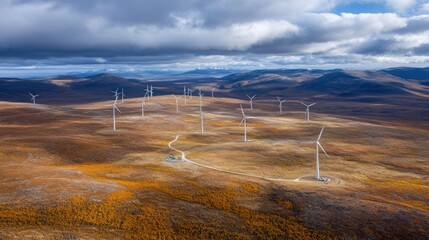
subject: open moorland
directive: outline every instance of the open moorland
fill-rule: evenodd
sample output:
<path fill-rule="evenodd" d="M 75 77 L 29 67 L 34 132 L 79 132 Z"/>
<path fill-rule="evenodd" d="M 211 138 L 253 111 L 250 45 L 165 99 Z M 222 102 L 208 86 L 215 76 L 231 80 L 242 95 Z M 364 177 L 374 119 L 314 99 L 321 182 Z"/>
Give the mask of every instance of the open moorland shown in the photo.
<path fill-rule="evenodd" d="M 182 94 L 184 81 L 154 83 L 155 97 L 146 100 L 144 117 L 141 113 L 141 104 L 145 83 L 107 81 L 105 97 L 93 96 L 78 89 L 101 85 L 97 80 L 68 79 L 61 78 L 47 81 L 31 80 L 28 88 L 37 86 L 41 102 L 36 104 L 20 102 L 20 95 L 30 98 L 25 88 L 14 97 L 5 92 L 13 101 L 0 100 L 0 239 L 304 239 L 426 239 L 429 234 L 429 137 L 426 87 L 413 82 L 406 89 L 414 89 L 412 95 L 390 92 L 380 97 L 358 95 L 348 96 L 327 94 L 325 89 L 316 96 L 308 88 L 283 105 L 283 113 L 279 113 L 278 101 L 273 97 L 282 92 L 270 91 L 267 87 L 277 83 L 266 80 L 258 91 L 265 92 L 265 97 L 255 98 L 252 111 L 239 89 L 246 89 L 241 79 L 240 86 L 232 86 L 228 79 L 195 81 L 193 86 L 203 86 L 204 135 L 200 134 L 199 97 L 180 98 L 178 113 L 172 92 Z M 112 99 L 109 91 L 130 83 L 123 104 L 120 97 L 116 105 L 122 113 L 116 112 L 116 131 L 112 130 Z M 315 142 L 322 127 L 324 131 L 320 141 L 329 156 L 320 153 L 320 175 L 331 181 L 314 181 L 316 152 Z M 247 116 L 247 142 L 243 142 L 243 127 L 239 125 L 242 117 L 240 103 Z M 305 109 L 298 101 L 318 103 L 310 108 L 310 121 L 306 122 Z M 1 81 L 2 86 L 10 89 L 14 80 Z M 294 90 L 307 86 L 297 85 L 302 79 L 294 83 Z M 177 161 L 167 160 L 168 155 L 177 156 Z M 70 83 L 81 84 L 85 87 L 69 87 Z M 51 94 L 43 99 L 43 88 Z M 209 89 L 215 87 L 213 99 Z"/>

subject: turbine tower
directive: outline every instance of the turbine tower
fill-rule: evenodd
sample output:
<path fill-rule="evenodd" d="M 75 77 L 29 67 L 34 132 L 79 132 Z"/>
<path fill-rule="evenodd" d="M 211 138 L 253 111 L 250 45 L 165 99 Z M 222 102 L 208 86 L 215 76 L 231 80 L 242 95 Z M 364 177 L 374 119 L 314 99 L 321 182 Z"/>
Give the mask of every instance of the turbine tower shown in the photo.
<path fill-rule="evenodd" d="M 252 111 L 253 109 L 253 100 L 256 96 L 257 95 L 253 95 L 251 98 L 249 95 L 245 95 L 250 99 L 250 106 Z"/>
<path fill-rule="evenodd" d="M 177 97 L 176 95 L 172 94 L 174 97 L 176 101 L 176 112 L 179 112 L 179 106 L 178 102 L 181 97 Z"/>
<path fill-rule="evenodd" d="M 324 180 L 324 179 L 320 177 L 319 168 L 319 146 L 328 158 L 329 156 L 326 152 L 323 147 L 320 143 L 320 141 L 324 128 L 323 126 L 318 137 L 315 143 L 316 145 L 316 177 L 315 175 L 316 180 Z"/>
<path fill-rule="evenodd" d="M 146 116 L 145 115 L 145 113 L 144 106 L 146 105 L 145 101 L 145 97 L 144 99 L 143 97 L 141 107 L 142 117 Z"/>
<path fill-rule="evenodd" d="M 33 95 L 32 93 L 28 93 L 30 94 L 32 98 L 31 99 L 34 105 L 35 103 L 36 105 L 36 97 L 40 96 L 38 95 L 40 94 Z"/>
<path fill-rule="evenodd" d="M 200 102 L 200 115 L 201 129 L 201 133 L 203 136 L 204 132 L 204 117 L 202 107 L 202 98 L 204 94 L 199 94 Z"/>
<path fill-rule="evenodd" d="M 311 121 L 310 120 L 310 112 L 309 108 L 317 103 L 313 103 L 308 105 L 302 102 L 299 102 L 302 104 L 307 107 L 306 108 L 307 122 Z"/>
<path fill-rule="evenodd" d="M 244 112 L 242 105 L 240 103 L 240 106 L 242 114 L 243 117 L 239 126 L 243 125 L 244 122 L 244 142 L 245 142 L 249 141 L 247 139 L 247 117 Z"/>
<path fill-rule="evenodd" d="M 125 102 L 124 101 L 124 97 L 125 95 L 122 87 L 121 94 L 121 103 Z"/>
<path fill-rule="evenodd" d="M 286 101 L 287 100 L 281 100 L 278 96 L 277 98 L 279 102 L 279 109 L 281 115 L 282 113 L 282 103 Z"/>
<path fill-rule="evenodd" d="M 117 107 L 116 105 L 119 95 L 115 94 L 115 99 L 114 103 L 112 107 L 113 119 L 113 131 L 116 131 L 116 115 L 115 117 L 116 109 L 120 114 L 121 112 Z"/>
<path fill-rule="evenodd" d="M 152 99 L 153 95 L 153 87 L 151 84 L 150 89 L 150 96 Z"/>
<path fill-rule="evenodd" d="M 187 103 L 187 94 L 186 85 L 185 84 L 183 91 L 184 89 L 183 97 L 184 95 L 185 106 Z"/>
<path fill-rule="evenodd" d="M 212 86 L 211 91 L 211 97 L 214 98 L 214 88 Z"/>

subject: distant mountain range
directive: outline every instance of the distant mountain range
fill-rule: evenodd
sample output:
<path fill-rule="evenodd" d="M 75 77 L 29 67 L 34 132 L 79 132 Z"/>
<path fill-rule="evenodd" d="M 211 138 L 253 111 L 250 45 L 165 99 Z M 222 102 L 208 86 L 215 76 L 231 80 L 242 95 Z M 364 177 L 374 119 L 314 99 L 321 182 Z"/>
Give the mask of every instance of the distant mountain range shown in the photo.
<path fill-rule="evenodd" d="M 241 72 L 245 72 L 245 70 L 226 69 L 218 68 L 196 68 L 196 69 L 184 72 L 178 75 L 193 75 L 212 76 L 223 76 L 231 74 L 233 74 Z"/>
<path fill-rule="evenodd" d="M 429 90 L 427 83 L 429 80 L 429 68 L 396 68 L 376 71 L 361 71 L 355 70 L 351 71 L 338 69 L 330 70 L 310 70 L 306 69 L 278 70 L 259 70 L 243 73 L 229 75 L 222 78 L 223 80 L 219 86 L 222 89 L 234 92 L 249 92 L 254 91 L 278 94 L 282 92 L 294 95 L 297 93 L 303 94 L 307 93 L 320 94 L 320 93 L 348 97 L 363 95 L 410 95 L 429 96 Z"/>
<path fill-rule="evenodd" d="M 429 67 L 423 68 L 409 68 L 403 67 L 401 68 L 394 68 L 382 70 L 379 71 L 385 72 L 394 76 L 396 76 L 405 79 L 414 80 L 418 80 L 422 82 L 420 83 L 429 86 Z"/>
<path fill-rule="evenodd" d="M 157 94 L 183 93 L 183 85 L 191 87 L 202 86 L 206 88 L 214 86 L 220 90 L 222 95 L 242 97 L 246 94 L 253 94 L 269 96 L 275 96 L 279 95 L 297 97 L 328 96 L 332 97 L 351 98 L 363 96 L 374 96 L 387 99 L 382 96 L 396 96 L 420 98 L 429 98 L 429 68 L 393 68 L 374 71 L 342 70 L 341 69 L 327 70 L 292 69 L 257 70 L 246 72 L 238 72 L 219 77 L 212 77 L 217 74 L 226 73 L 233 70 L 217 69 L 198 69 L 184 73 L 174 80 L 150 81 L 154 86 Z M 111 92 L 117 88 L 124 88 L 127 97 L 139 97 L 143 96 L 148 80 L 132 79 L 110 74 L 98 74 L 89 76 L 60 76 L 48 79 L 37 79 L 33 80 L 12 78 L 0 78 L 0 100 L 25 102 L 29 100 L 29 92 L 40 95 L 40 102 L 57 102 L 66 101 L 71 103 L 88 101 L 107 100 L 111 99 Z"/>

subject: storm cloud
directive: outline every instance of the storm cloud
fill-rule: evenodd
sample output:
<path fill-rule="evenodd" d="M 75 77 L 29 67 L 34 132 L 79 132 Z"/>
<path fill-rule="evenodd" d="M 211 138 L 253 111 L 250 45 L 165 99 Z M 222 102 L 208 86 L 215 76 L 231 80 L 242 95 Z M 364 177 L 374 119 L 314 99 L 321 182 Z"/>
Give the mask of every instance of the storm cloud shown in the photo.
<path fill-rule="evenodd" d="M 352 5 L 354 1 L 324 0 L 320 1 L 308 0 L 239 0 L 235 1 L 219 0 L 212 1 L 196 0 L 175 1 L 171 0 L 148 1 L 132 0 L 125 1 L 113 0 L 79 0 L 71 1 L 49 0 L 0 0 L 0 59 L 3 64 L 39 64 L 136 63 L 143 62 L 175 64 L 182 59 L 190 65 L 197 59 L 213 59 L 218 63 L 219 58 L 225 60 L 225 64 L 240 65 L 237 61 L 257 67 L 272 64 L 278 66 L 290 64 L 342 64 L 372 61 L 386 61 L 424 64 L 428 64 L 427 49 L 429 42 L 429 18 L 426 1 L 410 0 L 368 0 L 363 2 L 374 2 L 385 7 L 385 12 L 375 13 L 334 13 L 335 8 L 342 4 Z"/>

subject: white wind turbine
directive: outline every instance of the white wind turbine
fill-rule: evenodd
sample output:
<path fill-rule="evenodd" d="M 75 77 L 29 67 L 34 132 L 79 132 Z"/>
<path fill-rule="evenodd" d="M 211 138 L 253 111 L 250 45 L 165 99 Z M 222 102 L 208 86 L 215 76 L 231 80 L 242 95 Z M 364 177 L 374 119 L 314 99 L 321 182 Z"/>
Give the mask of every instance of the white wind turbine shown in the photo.
<path fill-rule="evenodd" d="M 201 97 L 202 89 L 200 87 L 196 87 L 197 91 L 198 89 L 198 93 Z"/>
<path fill-rule="evenodd" d="M 310 120 L 310 112 L 309 108 L 317 103 L 313 103 L 308 105 L 302 102 L 299 102 L 302 104 L 307 107 L 306 108 L 307 122 L 311 121 Z"/>
<path fill-rule="evenodd" d="M 176 112 L 179 112 L 179 106 L 178 102 L 181 97 L 177 97 L 176 95 L 172 94 L 174 97 L 176 101 Z"/>
<path fill-rule="evenodd" d="M 34 105 L 35 103 L 36 105 L 36 97 L 40 96 L 38 95 L 40 94 L 33 95 L 32 93 L 28 93 L 30 94 L 32 98 L 31 99 Z"/>
<path fill-rule="evenodd" d="M 116 109 L 120 114 L 121 112 L 117 107 L 116 105 L 119 95 L 115 94 L 115 99 L 114 103 L 112 107 L 113 119 L 113 131 L 116 131 L 116 115 L 115 117 Z"/>
<path fill-rule="evenodd" d="M 279 109 L 281 115 L 282 113 L 282 103 L 286 101 L 287 100 L 281 100 L 278 96 L 277 98 L 279 102 Z"/>
<path fill-rule="evenodd" d="M 150 94 L 149 85 L 147 85 L 147 89 L 146 87 L 144 98 L 146 99 L 146 97 L 148 101 L 150 98 Z"/>
<path fill-rule="evenodd" d="M 318 180 L 324 180 L 324 179 L 320 177 L 319 168 L 319 146 L 328 158 L 329 156 L 326 152 L 323 147 L 320 143 L 320 141 L 324 128 L 323 126 L 318 137 L 315 143 L 316 145 L 316 174 L 315 178 Z"/>
<path fill-rule="evenodd" d="M 214 88 L 212 86 L 211 91 L 211 97 L 214 98 Z"/>
<path fill-rule="evenodd" d="M 247 117 L 244 112 L 242 105 L 240 103 L 241 112 L 242 110 L 242 115 L 243 117 L 239 126 L 243 125 L 244 122 L 244 142 L 245 142 L 249 141 L 247 139 Z"/>
<path fill-rule="evenodd" d="M 125 102 L 124 101 L 124 97 L 125 95 L 122 87 L 121 94 L 121 103 Z"/>
<path fill-rule="evenodd" d="M 152 99 L 153 95 L 153 87 L 151 84 L 150 89 L 150 96 Z"/>
<path fill-rule="evenodd" d="M 251 98 L 249 95 L 245 95 L 250 99 L 250 106 L 252 111 L 253 109 L 253 100 L 256 96 L 257 95 L 253 95 Z"/>
<path fill-rule="evenodd" d="M 194 90 L 188 88 L 188 92 L 190 96 L 191 100 L 192 99 Z"/>

